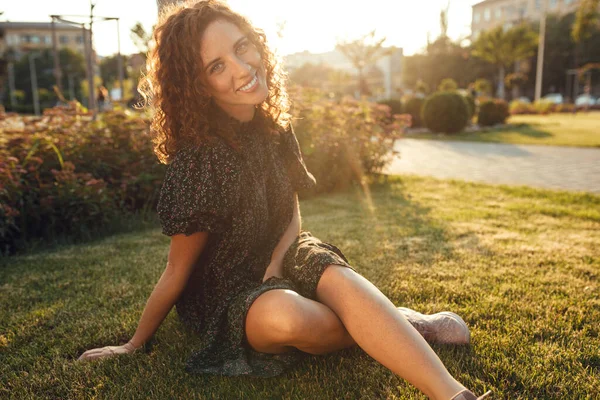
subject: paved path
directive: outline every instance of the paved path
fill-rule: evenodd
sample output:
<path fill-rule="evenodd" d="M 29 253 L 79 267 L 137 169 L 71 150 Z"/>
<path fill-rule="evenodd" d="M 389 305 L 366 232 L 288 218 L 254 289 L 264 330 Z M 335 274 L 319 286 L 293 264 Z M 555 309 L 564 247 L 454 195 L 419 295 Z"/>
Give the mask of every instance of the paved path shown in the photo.
<path fill-rule="evenodd" d="M 395 159 L 384 172 L 390 174 L 409 174 L 433 176 L 440 178 L 449 178 L 498 184 L 523 185 L 548 188 L 594 192 L 600 194 L 600 149 L 551 146 L 498 144 L 470 142 L 400 139 L 395 142 L 395 149 L 400 151 L 400 157 Z"/>

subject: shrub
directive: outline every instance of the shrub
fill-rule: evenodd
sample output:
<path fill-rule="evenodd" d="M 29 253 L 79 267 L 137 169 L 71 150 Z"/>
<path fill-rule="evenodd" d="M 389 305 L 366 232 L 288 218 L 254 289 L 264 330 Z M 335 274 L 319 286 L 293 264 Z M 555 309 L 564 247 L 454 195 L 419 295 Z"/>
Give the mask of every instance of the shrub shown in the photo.
<path fill-rule="evenodd" d="M 571 113 L 575 111 L 576 110 L 576 106 L 573 104 L 569 103 L 565 103 L 563 104 L 559 104 L 554 107 L 554 111 L 558 113 Z"/>
<path fill-rule="evenodd" d="M 354 182 L 362 184 L 365 176 L 380 172 L 392 159 L 396 152 L 392 150 L 394 141 L 398 138 L 400 133 L 408 123 L 408 119 L 401 115 L 396 115 L 390 124 L 387 106 L 356 100 L 347 96 L 338 101 L 330 99 L 321 91 L 314 89 L 292 87 L 293 108 L 292 113 L 295 118 L 295 131 L 309 171 L 314 175 L 318 183 L 316 187 L 303 195 L 311 195 L 346 188 Z"/>
<path fill-rule="evenodd" d="M 456 133 L 462 131 L 467 125 L 469 117 L 469 111 L 467 102 L 462 95 L 454 92 L 438 92 L 427 98 L 423 107 L 422 117 L 427 128 L 433 132 Z"/>
<path fill-rule="evenodd" d="M 482 78 L 475 80 L 474 86 L 475 90 L 479 93 L 483 95 L 491 95 L 492 93 L 492 85 L 490 81 L 486 79 Z"/>
<path fill-rule="evenodd" d="M 154 210 L 166 166 L 159 163 L 152 150 L 152 144 L 148 134 L 148 121 L 144 114 L 116 111 L 105 112 L 94 122 L 87 111 L 76 102 L 68 105 L 45 110 L 43 117 L 29 117 L 7 114 L 0 117 L 0 253 L 11 253 L 25 246 L 31 239 L 54 237 L 60 233 L 70 236 L 88 237 L 109 221 L 127 214 Z M 295 128 L 308 167 L 319 183 L 312 193 L 321 193 L 345 187 L 354 182 L 363 183 L 364 176 L 380 172 L 397 152 L 392 150 L 394 141 L 410 120 L 410 116 L 396 115 L 390 119 L 388 106 L 345 98 L 335 102 L 319 91 L 299 90 L 293 97 L 293 115 L 298 118 Z"/>
<path fill-rule="evenodd" d="M 45 110 L 43 117 L 27 117 L 9 114 L 0 123 L 0 237 L 0 253 L 13 253 L 34 238 L 44 239 L 56 236 L 60 233 L 69 236 L 75 235 L 84 237 L 118 215 L 153 209 L 157 200 L 157 189 L 162 181 L 164 169 L 153 154 L 151 142 L 147 134 L 148 122 L 141 115 L 129 115 L 123 112 L 108 112 L 96 121 L 92 121 L 85 108 L 72 104 L 68 107 Z"/>
<path fill-rule="evenodd" d="M 401 101 L 397 99 L 386 99 L 388 100 L 383 100 L 378 102 L 378 104 L 381 104 L 386 105 L 390 107 L 390 112 L 392 116 L 396 114 L 402 114 L 403 110 Z"/>
<path fill-rule="evenodd" d="M 429 93 L 430 89 L 428 84 L 424 81 L 420 79 L 416 82 L 415 87 L 415 92 L 420 93 L 424 95 L 428 93 Z"/>
<path fill-rule="evenodd" d="M 478 124 L 481 126 L 492 126 L 498 124 L 504 124 L 509 115 L 509 108 L 507 102 L 503 100 L 495 99 L 497 100 L 490 100 L 482 102 L 479 107 L 478 120 Z"/>
<path fill-rule="evenodd" d="M 447 78 L 442 80 L 438 87 L 438 91 L 454 91 L 458 89 L 458 85 L 454 79 L 450 78 Z"/>
<path fill-rule="evenodd" d="M 546 100 L 538 100 L 533 103 L 533 106 L 535 110 L 538 114 L 548 114 L 554 111 L 554 105 L 555 104 L 550 101 Z"/>
<path fill-rule="evenodd" d="M 421 116 L 422 110 L 425 100 L 417 97 L 413 97 L 408 100 L 404 105 L 404 113 L 411 115 L 412 121 L 411 127 L 421 127 L 422 123 Z"/>
<path fill-rule="evenodd" d="M 511 115 L 530 114 L 534 114 L 537 112 L 532 104 L 517 100 L 512 100 L 509 106 L 509 111 Z"/>

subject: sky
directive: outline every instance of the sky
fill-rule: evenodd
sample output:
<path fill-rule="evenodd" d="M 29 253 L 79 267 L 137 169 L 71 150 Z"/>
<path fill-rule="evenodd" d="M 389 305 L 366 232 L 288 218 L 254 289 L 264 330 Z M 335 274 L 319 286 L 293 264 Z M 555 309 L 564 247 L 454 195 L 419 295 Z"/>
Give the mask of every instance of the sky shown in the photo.
<path fill-rule="evenodd" d="M 228 0 L 229 5 L 235 10 L 247 16 L 256 26 L 265 30 L 271 46 L 277 48 L 280 54 L 284 55 L 307 50 L 313 53 L 325 52 L 334 49 L 337 40 L 356 38 L 375 29 L 377 37 L 386 37 L 385 45 L 402 47 L 407 55 L 417 53 L 426 45 L 428 32 L 433 40 L 439 33 L 439 12 L 448 5 L 448 0 L 370 0 L 366 3 L 343 0 Z M 157 19 L 157 9 L 155 0 L 92 0 L 95 4 L 94 15 L 106 17 L 119 17 L 121 30 L 121 50 L 123 54 L 134 54 L 137 50 L 130 37 L 130 29 L 139 21 L 149 31 Z M 89 22 L 90 0 L 31 0 L 27 1 L 4 1 L 0 8 L 5 13 L 0 17 L 2 21 L 50 22 L 49 15 L 88 15 Z M 454 39 L 466 38 L 470 33 L 471 6 L 482 0 L 450 0 L 448 35 Z M 94 23 L 94 45 L 98 55 L 107 56 L 117 52 L 117 30 L 115 21 Z M 285 22 L 282 40 L 276 35 L 277 25 Z M 82 23 L 87 19 L 72 17 L 71 19 Z"/>

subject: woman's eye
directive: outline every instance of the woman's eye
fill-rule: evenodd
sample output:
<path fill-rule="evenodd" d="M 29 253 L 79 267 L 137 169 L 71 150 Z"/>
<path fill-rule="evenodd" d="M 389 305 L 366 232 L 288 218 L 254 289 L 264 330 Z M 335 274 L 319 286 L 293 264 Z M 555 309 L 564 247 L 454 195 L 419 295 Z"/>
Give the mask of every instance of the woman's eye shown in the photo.
<path fill-rule="evenodd" d="M 238 53 L 240 53 L 242 54 L 247 51 L 248 47 L 248 43 L 246 42 L 244 42 L 239 45 L 237 49 Z"/>
<path fill-rule="evenodd" d="M 217 63 L 213 65 L 210 70 L 211 73 L 217 72 L 222 69 L 222 63 Z"/>

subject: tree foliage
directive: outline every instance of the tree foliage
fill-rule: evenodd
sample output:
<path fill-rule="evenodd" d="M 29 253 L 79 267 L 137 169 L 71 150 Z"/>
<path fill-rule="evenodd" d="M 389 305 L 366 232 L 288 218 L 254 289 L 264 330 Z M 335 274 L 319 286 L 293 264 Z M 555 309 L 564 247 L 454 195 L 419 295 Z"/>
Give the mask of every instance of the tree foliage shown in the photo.
<path fill-rule="evenodd" d="M 100 63 L 100 73 L 104 84 L 108 86 L 112 86 L 114 82 L 118 81 L 119 77 L 118 59 L 118 55 L 112 55 L 114 56 L 105 57 Z M 127 68 L 126 67 L 128 58 L 126 55 L 122 55 L 123 58 L 122 63 L 123 78 L 126 79 L 128 78 Z"/>
<path fill-rule="evenodd" d="M 337 42 L 336 47 L 353 65 L 357 69 L 359 78 L 359 89 L 362 94 L 368 94 L 369 90 L 364 78 L 364 72 L 366 68 L 372 66 L 381 58 L 387 54 L 386 49 L 382 48 L 386 38 L 377 38 L 374 30 L 354 40 L 340 41 Z"/>
<path fill-rule="evenodd" d="M 581 0 L 575 15 L 575 20 L 572 27 L 571 36 L 574 42 L 577 43 L 590 39 L 593 32 L 599 28 L 600 20 L 600 12 L 598 11 L 600 7 L 600 0 Z"/>
<path fill-rule="evenodd" d="M 504 97 L 504 82 L 506 69 L 511 67 L 515 62 L 532 57 L 536 52 L 538 41 L 537 33 L 528 25 L 521 24 L 510 29 L 506 30 L 501 26 L 481 33 L 481 34 L 473 44 L 472 54 L 476 57 L 480 58 L 496 66 L 499 70 L 498 85 L 498 93 L 499 97 Z"/>
<path fill-rule="evenodd" d="M 147 32 L 141 23 L 137 22 L 131 29 L 130 36 L 135 45 L 141 53 L 146 54 L 149 48 L 149 43 L 152 38 L 152 32 L 155 26 L 154 25 L 151 32 Z"/>
<path fill-rule="evenodd" d="M 81 81 L 85 79 L 85 61 L 83 55 L 77 52 L 67 48 L 59 49 L 59 61 L 63 72 L 62 79 L 62 88 L 69 88 L 69 75 L 73 80 L 76 98 L 82 96 L 79 90 Z M 38 89 L 47 89 L 52 92 L 55 84 L 55 77 L 53 73 L 54 61 L 51 48 L 43 50 L 35 57 L 34 62 L 36 70 L 37 83 Z M 25 55 L 14 64 L 15 80 L 15 87 L 25 92 L 26 96 L 25 103 L 33 104 L 30 65 L 28 55 Z"/>

